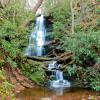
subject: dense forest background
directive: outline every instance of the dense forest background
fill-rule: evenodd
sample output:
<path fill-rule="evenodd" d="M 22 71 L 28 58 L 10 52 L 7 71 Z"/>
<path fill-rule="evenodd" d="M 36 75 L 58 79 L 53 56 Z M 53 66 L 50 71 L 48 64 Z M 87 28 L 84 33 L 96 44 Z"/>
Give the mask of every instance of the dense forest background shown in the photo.
<path fill-rule="evenodd" d="M 39 85 L 44 85 L 45 83 L 44 79 L 45 80 L 47 80 L 44 68 L 45 66 L 45 62 L 39 62 L 32 60 L 27 59 L 24 55 L 24 51 L 28 44 L 28 39 L 29 35 L 33 30 L 34 32 L 34 22 L 36 18 L 36 12 L 40 6 L 42 7 L 44 15 L 49 18 L 48 20 L 52 23 L 53 31 L 52 29 L 51 36 L 52 40 L 54 40 L 58 39 L 60 42 L 60 44 L 55 46 L 55 49 L 58 50 L 58 49 L 64 52 L 72 52 L 73 56 L 72 57 L 72 62 L 64 65 L 65 69 L 64 70 L 64 76 L 71 80 L 72 81 L 74 81 L 76 86 L 80 87 L 89 88 L 93 89 L 97 91 L 100 91 L 100 0 L 43 0 L 39 0 L 31 10 L 25 8 L 26 2 L 26 0 L 0 0 L 0 96 L 4 97 L 5 99 L 6 95 L 12 94 L 12 98 L 14 98 L 14 94 L 13 96 L 12 91 L 13 85 L 10 82 L 6 77 L 7 75 L 5 69 L 8 68 L 19 68 L 26 77 L 27 77 Z"/>

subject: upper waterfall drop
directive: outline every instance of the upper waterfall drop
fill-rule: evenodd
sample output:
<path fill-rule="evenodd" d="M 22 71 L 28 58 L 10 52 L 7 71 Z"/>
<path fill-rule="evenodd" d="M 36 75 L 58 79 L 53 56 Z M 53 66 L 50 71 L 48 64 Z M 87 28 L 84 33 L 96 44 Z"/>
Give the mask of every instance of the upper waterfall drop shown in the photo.
<path fill-rule="evenodd" d="M 45 52 L 44 46 L 45 44 L 46 31 L 45 26 L 45 20 L 43 15 L 39 15 L 41 16 L 37 17 L 36 21 L 35 30 L 36 31 L 32 32 L 29 38 L 29 44 L 26 50 L 25 55 L 30 56 L 43 56 Z"/>

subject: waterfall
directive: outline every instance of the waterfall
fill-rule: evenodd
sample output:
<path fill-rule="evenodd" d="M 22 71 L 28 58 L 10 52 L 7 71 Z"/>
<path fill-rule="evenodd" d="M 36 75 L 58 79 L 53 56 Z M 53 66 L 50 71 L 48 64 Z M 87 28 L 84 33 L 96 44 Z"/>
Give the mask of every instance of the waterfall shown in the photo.
<path fill-rule="evenodd" d="M 56 70 L 56 80 L 64 81 L 63 80 L 63 72 L 58 70 Z"/>
<path fill-rule="evenodd" d="M 48 64 L 48 70 L 51 71 L 53 76 L 55 76 L 55 80 L 50 81 L 51 85 L 51 87 L 56 88 L 64 88 L 72 86 L 71 85 L 69 81 L 64 79 L 63 75 L 63 71 L 60 70 L 61 66 L 61 65 L 56 62 L 58 61 L 52 61 L 52 62 Z M 52 73 L 52 71 L 53 71 L 53 72 Z"/>
<path fill-rule="evenodd" d="M 44 16 L 42 15 L 38 17 L 37 17 L 36 21 L 35 30 L 36 31 L 32 32 L 29 38 L 29 44 L 26 50 L 25 55 L 30 56 L 43 56 L 45 51 L 44 47 L 46 34 L 45 23 Z"/>
<path fill-rule="evenodd" d="M 29 37 L 29 44 L 27 48 L 26 47 L 25 55 L 30 56 L 43 56 L 45 54 L 45 50 L 44 46 L 46 41 L 45 42 L 46 38 L 46 33 L 45 24 L 45 20 L 43 15 L 42 15 L 38 17 L 37 16 L 36 23 L 35 27 L 34 32 L 33 31 Z M 51 86 L 55 88 L 64 87 L 70 87 L 70 82 L 66 80 L 64 80 L 63 73 L 63 71 L 60 71 L 61 65 L 62 64 L 58 64 L 57 61 L 53 61 L 49 63 L 48 66 L 48 70 L 52 72 L 52 74 L 55 78 L 56 79 L 51 82 Z"/>
<path fill-rule="evenodd" d="M 46 31 L 45 33 L 44 19 L 43 15 L 42 14 L 39 18 L 38 16 L 36 27 L 37 25 L 36 30 L 37 31 L 36 38 L 36 52 L 37 50 L 36 55 L 37 56 L 42 56 L 43 54 L 43 48 L 45 41 L 45 35 Z"/>
<path fill-rule="evenodd" d="M 48 70 L 54 69 L 56 65 L 56 62 L 58 61 L 52 61 L 52 62 L 48 64 Z"/>

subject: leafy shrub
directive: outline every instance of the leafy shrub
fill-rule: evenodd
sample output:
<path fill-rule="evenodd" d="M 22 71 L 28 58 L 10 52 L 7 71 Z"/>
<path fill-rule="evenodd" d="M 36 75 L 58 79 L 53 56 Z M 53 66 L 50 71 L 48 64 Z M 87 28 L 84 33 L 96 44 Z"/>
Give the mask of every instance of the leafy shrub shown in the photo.
<path fill-rule="evenodd" d="M 1 8 L 0 13 L 0 17 L 3 19 L 0 19 L 0 48 L 0 55 L 1 57 L 4 56 L 1 60 L 0 58 L 0 66 L 1 64 L 4 68 L 6 63 L 7 64 L 11 66 L 9 67 L 20 67 L 25 75 L 38 84 L 42 84 L 44 81 L 44 70 L 42 68 L 43 65 L 40 63 L 35 62 L 31 63 L 27 61 L 23 55 L 23 52 L 25 48 L 28 44 L 28 34 L 33 30 L 30 28 L 33 28 L 33 24 L 28 26 L 26 25 L 24 25 L 26 21 L 33 18 L 33 21 L 35 17 L 34 16 L 31 12 L 25 9 L 25 0 L 10 0 L 10 1 L 5 8 Z"/>
<path fill-rule="evenodd" d="M 77 66 L 75 65 L 71 66 L 66 66 L 66 70 L 65 73 L 67 73 L 67 76 L 71 76 L 70 77 L 75 75 L 77 71 Z"/>
<path fill-rule="evenodd" d="M 59 0 L 58 3 L 50 7 L 52 8 L 50 9 L 51 8 L 47 8 L 47 11 L 49 9 L 49 13 L 48 16 L 50 13 L 50 16 L 53 16 L 53 28 L 52 37 L 53 39 L 57 38 L 62 39 L 63 35 L 64 35 L 62 31 L 67 27 L 64 26 L 66 26 L 71 22 L 70 17 L 70 13 L 69 0 L 66 0 L 66 2 L 65 0 L 63 4 L 59 3 Z"/>
<path fill-rule="evenodd" d="M 79 32 L 81 33 L 76 33 L 76 34 L 72 36 L 72 35 L 69 37 L 65 37 L 64 42 L 63 40 L 63 44 L 62 48 L 63 47 L 65 51 L 72 51 L 74 55 L 74 59 L 75 59 L 77 63 L 83 66 L 83 65 L 86 66 L 93 66 L 96 62 L 98 57 L 99 57 L 100 43 L 99 45 L 100 41 L 98 40 L 100 40 L 98 36 L 99 35 L 99 31 L 95 32 L 88 32 L 86 33 L 82 32 L 84 33 Z M 92 63 L 89 63 L 90 62 Z"/>
<path fill-rule="evenodd" d="M 100 91 L 100 79 L 99 78 L 97 79 L 91 79 L 91 83 L 90 84 L 91 88 L 97 91 Z"/>
<path fill-rule="evenodd" d="M 66 69 L 64 75 L 65 73 L 65 77 L 66 75 L 69 79 L 73 79 L 71 80 L 73 81 L 78 84 L 75 85 L 85 88 L 88 88 L 86 87 L 93 89 L 97 91 L 100 91 L 100 77 L 99 79 L 100 75 L 100 69 L 95 67 L 91 67 L 85 68 L 78 66 L 73 66 L 69 65 L 71 66 L 66 66 Z"/>
<path fill-rule="evenodd" d="M 0 16 L 1 17 L 0 22 L 0 47 L 4 49 L 2 50 L 0 50 L 0 54 L 1 52 L 2 56 L 5 55 L 5 59 L 2 60 L 5 60 L 5 64 L 7 62 L 13 67 L 17 67 L 17 65 L 19 65 L 17 61 L 16 63 L 17 58 L 16 57 L 19 53 L 21 57 L 21 55 L 23 52 L 24 48 L 28 42 L 27 33 L 31 31 L 30 30 L 29 27 L 28 27 L 24 25 L 24 21 L 29 19 L 32 18 L 33 18 L 34 21 L 34 16 L 31 12 L 26 10 L 24 6 L 25 4 L 25 0 L 10 0 L 10 2 L 3 8 L 1 8 L 0 13 L 1 13 Z"/>
<path fill-rule="evenodd" d="M 70 34 L 71 32 L 71 22 L 70 7 L 68 6 L 70 8 L 64 8 L 65 6 L 52 6 L 52 8 L 48 10 L 48 7 L 47 9 L 50 13 L 51 16 L 53 16 L 53 27 L 52 38 L 55 39 L 59 39 L 61 43 L 61 45 L 54 47 L 67 52 L 71 51 L 73 54 L 73 60 L 75 61 L 73 65 L 67 66 L 66 65 L 65 73 L 64 73 L 67 78 L 73 79 L 73 81 L 77 82 L 78 86 L 80 85 L 82 87 L 89 87 L 95 90 L 99 91 L 100 83 L 99 84 L 100 71 L 99 73 L 100 68 L 97 70 L 98 69 L 94 68 L 95 64 L 100 64 L 100 40 L 99 36 L 100 32 L 99 28 L 100 22 L 98 18 L 99 15 L 96 13 L 99 13 L 99 9 L 95 9 L 96 7 L 93 9 L 91 9 L 91 5 L 93 8 L 93 6 L 91 3 L 91 2 L 84 1 L 84 4 L 86 4 L 86 9 L 84 9 L 88 12 L 88 16 L 87 14 L 80 22 L 80 16 L 81 18 L 83 17 L 79 15 L 82 13 L 81 10 L 78 9 L 78 5 L 77 4 L 77 8 L 74 8 L 75 22 L 74 28 L 75 34 Z M 95 14 L 94 11 L 94 10 L 96 10 Z M 94 21 L 95 18 L 95 23 Z M 67 1 L 69 0 L 65 0 Z M 52 2 L 51 0 L 50 2 Z"/>
<path fill-rule="evenodd" d="M 33 62 L 24 63 L 24 67 L 22 64 L 22 69 L 24 74 L 32 80 L 39 85 L 43 85 L 45 81 L 44 82 L 45 78 L 45 74 L 44 69 L 43 70 L 44 64 L 40 62 L 31 61 Z"/>
<path fill-rule="evenodd" d="M 97 91 L 100 91 L 100 78 L 99 80 L 100 74 L 100 70 L 99 66 L 98 69 L 93 65 L 97 64 L 95 63 L 100 64 L 99 62 L 100 48 L 100 41 L 99 36 L 98 38 L 100 32 L 99 31 L 95 32 L 94 32 L 89 31 L 85 33 L 83 32 L 84 33 L 79 32 L 81 33 L 77 33 L 74 35 L 70 35 L 70 37 L 65 37 L 65 40 L 63 42 L 64 45 L 62 46 L 65 50 L 66 51 L 72 51 L 74 55 L 74 60 L 76 61 L 75 64 L 77 66 L 82 66 L 80 67 L 76 67 L 70 66 L 66 68 L 65 74 L 72 79 L 76 79 L 73 81 L 76 81 L 78 84 L 78 86 L 85 87 L 89 87 Z"/>
<path fill-rule="evenodd" d="M 2 100 L 6 100 L 7 98 L 7 97 L 11 99 L 11 100 L 15 100 L 15 96 L 13 92 L 13 85 L 9 83 L 6 79 L 6 75 L 5 75 L 3 70 L 0 70 L 0 97 Z"/>

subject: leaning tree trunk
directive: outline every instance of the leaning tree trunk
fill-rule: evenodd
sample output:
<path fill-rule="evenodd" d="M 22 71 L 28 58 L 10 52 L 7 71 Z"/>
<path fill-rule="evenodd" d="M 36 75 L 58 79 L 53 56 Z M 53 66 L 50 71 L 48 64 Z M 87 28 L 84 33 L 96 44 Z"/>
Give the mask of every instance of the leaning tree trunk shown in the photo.
<path fill-rule="evenodd" d="M 81 10 L 81 21 L 84 20 L 85 14 L 84 1 L 85 0 L 80 0 Z"/>
<path fill-rule="evenodd" d="M 44 0 L 38 0 L 38 1 L 35 6 L 32 10 L 33 14 L 36 14 L 37 11 L 42 4 Z M 27 26 L 28 24 L 32 19 L 28 19 L 23 22 L 25 23 L 22 23 L 22 26 Z"/>
<path fill-rule="evenodd" d="M 4 8 L 10 1 L 11 0 L 0 0 L 0 7 Z"/>
<path fill-rule="evenodd" d="M 34 13 L 36 13 L 38 9 L 41 5 L 43 1 L 44 0 L 38 0 L 38 1 L 32 11 Z"/>

